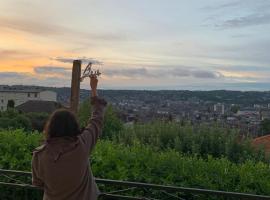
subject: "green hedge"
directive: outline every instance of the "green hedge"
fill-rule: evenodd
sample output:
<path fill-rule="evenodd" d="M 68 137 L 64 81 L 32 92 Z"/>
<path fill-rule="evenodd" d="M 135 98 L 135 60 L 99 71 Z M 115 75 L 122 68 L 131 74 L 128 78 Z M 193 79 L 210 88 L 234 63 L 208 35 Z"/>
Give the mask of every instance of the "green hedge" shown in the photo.
<path fill-rule="evenodd" d="M 150 146 L 140 144 L 136 142 L 129 146 L 106 140 L 101 140 L 98 144 L 91 158 L 93 171 L 96 177 L 110 179 L 114 179 L 172 185 L 201 188 L 249 193 L 270 195 L 270 169 L 269 164 L 248 160 L 243 163 L 239 164 L 234 163 L 225 158 L 213 158 L 211 155 L 204 159 L 196 156 L 184 155 L 174 150 L 157 151 Z M 29 171 L 31 167 L 31 152 L 40 142 L 42 138 L 40 134 L 34 133 L 26 133 L 20 130 L 14 131 L 0 131 L 0 168 L 21 170 L 25 170 Z M 0 190 L 2 196 L 10 190 Z"/>
<path fill-rule="evenodd" d="M 210 124 L 192 125 L 187 123 L 185 124 L 173 122 L 154 122 L 147 124 L 135 124 L 134 126 L 128 127 L 120 131 L 114 136 L 114 140 L 123 144 L 132 145 L 135 141 L 144 144 L 161 151 L 169 149 L 173 149 L 186 155 L 196 155 L 203 158 L 206 158 L 210 155 L 216 158 L 226 157 L 231 161 L 237 163 L 242 163 L 248 160 L 252 159 L 256 161 L 269 161 L 264 155 L 264 151 L 255 151 L 250 144 L 250 138 L 244 138 L 240 136 L 237 129 L 232 129 L 224 128 L 217 124 Z"/>

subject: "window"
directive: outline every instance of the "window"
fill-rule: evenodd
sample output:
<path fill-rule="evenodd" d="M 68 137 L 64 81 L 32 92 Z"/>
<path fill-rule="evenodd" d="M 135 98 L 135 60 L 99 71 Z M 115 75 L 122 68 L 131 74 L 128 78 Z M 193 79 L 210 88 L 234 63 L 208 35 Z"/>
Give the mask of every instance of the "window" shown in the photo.
<path fill-rule="evenodd" d="M 34 96 L 35 96 L 35 97 L 36 99 L 38 95 L 37 94 L 36 92 Z"/>
<path fill-rule="evenodd" d="M 4 103 L 4 99 L 1 99 L 1 103 Z"/>
<path fill-rule="evenodd" d="M 32 94 L 28 93 L 28 97 L 32 96 L 30 95 Z"/>

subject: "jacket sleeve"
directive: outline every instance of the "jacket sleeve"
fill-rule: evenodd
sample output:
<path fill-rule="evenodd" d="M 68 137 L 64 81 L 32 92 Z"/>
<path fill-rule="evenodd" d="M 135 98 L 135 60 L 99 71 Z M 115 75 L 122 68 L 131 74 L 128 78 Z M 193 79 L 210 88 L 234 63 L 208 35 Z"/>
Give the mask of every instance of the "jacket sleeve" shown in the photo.
<path fill-rule="evenodd" d="M 44 185 L 44 184 L 39 175 L 39 163 L 37 153 L 34 152 L 33 154 L 32 161 L 32 183 L 34 186 L 41 187 L 41 189 Z"/>
<path fill-rule="evenodd" d="M 94 147 L 97 142 L 97 140 L 100 136 L 102 132 L 103 123 L 104 119 L 105 108 L 107 104 L 107 102 L 103 99 L 96 97 L 92 97 L 91 99 L 91 103 L 93 107 L 92 115 L 88 123 L 88 124 L 80 136 L 83 143 L 84 144 L 88 154 L 89 153 L 90 153 Z"/>

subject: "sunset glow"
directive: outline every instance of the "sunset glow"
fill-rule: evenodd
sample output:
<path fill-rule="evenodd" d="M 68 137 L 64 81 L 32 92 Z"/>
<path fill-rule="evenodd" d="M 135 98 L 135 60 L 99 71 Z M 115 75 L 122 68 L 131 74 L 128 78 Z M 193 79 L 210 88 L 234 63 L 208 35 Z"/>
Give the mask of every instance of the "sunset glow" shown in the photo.
<path fill-rule="evenodd" d="M 160 0 L 140 1 L 128 1 L 122 0 L 115 2 L 103 0 L 59 1 L 52 2 L 28 0 L 0 1 L 0 59 L 0 84 L 28 84 L 47 85 L 60 87 L 70 85 L 71 62 L 62 62 L 66 59 L 70 60 L 80 58 L 99 61 L 104 64 L 95 66 L 103 72 L 101 88 L 127 89 L 199 89 L 204 89 L 211 89 L 211 85 L 215 85 L 215 89 L 243 89 L 237 83 L 259 83 L 258 90 L 263 90 L 269 86 L 270 60 L 268 53 L 270 49 L 270 40 L 269 36 L 270 24 L 270 2 L 261 0 L 256 1 L 250 0 L 244 2 L 236 0 L 226 1 L 183 1 L 173 0 L 169 2 Z M 86 82 L 82 87 L 88 87 Z M 263 83 L 266 87 L 260 88 Z"/>

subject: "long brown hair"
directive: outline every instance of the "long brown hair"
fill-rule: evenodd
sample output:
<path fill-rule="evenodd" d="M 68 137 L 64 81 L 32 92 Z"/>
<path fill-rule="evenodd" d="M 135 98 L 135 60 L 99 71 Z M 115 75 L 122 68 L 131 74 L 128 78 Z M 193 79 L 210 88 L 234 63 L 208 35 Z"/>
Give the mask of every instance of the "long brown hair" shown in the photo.
<path fill-rule="evenodd" d="M 45 139 L 49 139 L 51 138 L 68 136 L 74 137 L 80 134 L 80 129 L 78 121 L 75 115 L 70 111 L 66 109 L 59 109 L 52 113 L 47 122 L 44 128 Z"/>

